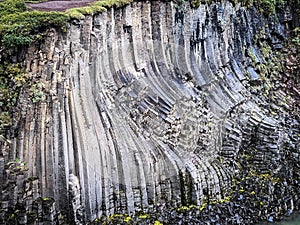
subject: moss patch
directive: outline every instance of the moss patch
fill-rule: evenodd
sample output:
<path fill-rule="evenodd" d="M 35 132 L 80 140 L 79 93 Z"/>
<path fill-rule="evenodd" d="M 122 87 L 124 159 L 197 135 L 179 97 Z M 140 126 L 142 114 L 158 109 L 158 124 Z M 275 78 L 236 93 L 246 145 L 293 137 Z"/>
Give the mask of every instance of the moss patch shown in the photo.
<path fill-rule="evenodd" d="M 49 27 L 53 27 L 62 28 L 66 26 L 69 18 L 66 14 L 57 12 L 51 12 L 29 11 L 22 11 L 20 12 L 16 12 L 4 14 L 0 17 L 0 29 L 1 43 L 1 47 L 5 49 L 16 49 L 16 48 L 29 45 L 40 37 L 40 33 L 44 31 Z"/>
<path fill-rule="evenodd" d="M 134 0 L 107 0 L 105 1 L 98 1 L 93 3 L 89 6 L 82 7 L 78 8 L 73 8 L 66 10 L 66 14 L 71 18 L 80 19 L 84 19 L 85 15 L 91 15 L 104 11 L 108 8 L 115 7 L 119 7 L 123 6 L 132 2 Z"/>

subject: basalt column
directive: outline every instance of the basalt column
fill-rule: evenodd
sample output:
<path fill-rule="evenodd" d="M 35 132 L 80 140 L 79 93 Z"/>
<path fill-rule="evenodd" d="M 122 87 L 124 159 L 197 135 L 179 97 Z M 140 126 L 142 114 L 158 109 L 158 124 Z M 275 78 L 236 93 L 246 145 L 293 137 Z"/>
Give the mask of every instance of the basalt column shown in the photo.
<path fill-rule="evenodd" d="M 138 1 L 122 8 L 112 8 L 98 15 L 86 16 L 84 20 L 72 20 L 65 34 L 51 29 L 43 45 L 30 47 L 26 60 L 27 71 L 35 80 L 38 89 L 44 93 L 45 99 L 34 103 L 23 96 L 22 111 L 14 127 L 9 155 L 6 160 L 17 158 L 26 163 L 28 177 L 36 177 L 37 195 L 55 200 L 55 210 L 65 213 L 72 212 L 71 216 L 78 223 L 112 213 L 130 213 L 141 210 L 147 211 L 157 204 L 165 204 L 171 207 L 193 204 L 200 205 L 209 198 L 219 200 L 227 196 L 226 190 L 231 184 L 233 173 L 237 169 L 236 160 L 241 150 L 250 147 L 257 149 L 253 159 L 253 165 L 265 172 L 265 163 L 271 164 L 273 170 L 280 169 L 281 152 L 285 142 L 290 141 L 283 124 L 279 125 L 278 119 L 267 113 L 260 103 L 265 101 L 264 97 L 252 94 L 249 83 L 261 82 L 259 74 L 248 63 L 247 49 L 251 49 L 256 57 L 260 58 L 260 53 L 253 42 L 254 36 L 268 23 L 263 20 L 259 21 L 256 13 L 251 14 L 239 5 L 233 6 L 228 0 L 209 5 L 203 4 L 197 9 L 192 9 L 188 3 L 178 7 L 173 2 L 149 1 Z"/>

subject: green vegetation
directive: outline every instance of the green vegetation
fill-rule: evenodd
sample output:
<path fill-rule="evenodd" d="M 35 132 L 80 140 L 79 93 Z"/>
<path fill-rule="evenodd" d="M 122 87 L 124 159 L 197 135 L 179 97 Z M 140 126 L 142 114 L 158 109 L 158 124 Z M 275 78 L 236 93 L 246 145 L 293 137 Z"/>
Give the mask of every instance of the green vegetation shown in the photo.
<path fill-rule="evenodd" d="M 0 128 L 2 129 L 11 125 L 12 125 L 11 122 L 11 118 L 8 112 L 1 112 L 0 115 Z"/>
<path fill-rule="evenodd" d="M 19 47 L 25 46 L 30 44 L 34 41 L 40 38 L 40 33 L 44 32 L 49 26 L 53 27 L 62 28 L 66 26 L 69 18 L 65 13 L 55 12 L 28 11 L 24 1 L 20 0 L 7 0 L 0 3 L 0 26 L 1 48 L 7 50 L 13 50 Z"/>
<path fill-rule="evenodd" d="M 293 39 L 292 37 L 291 41 L 295 48 L 300 49 L 300 27 L 298 27 L 294 29 L 293 32 Z"/>
<path fill-rule="evenodd" d="M 104 0 L 102 1 L 97 1 L 93 3 L 89 6 L 87 6 L 79 8 L 73 8 L 66 10 L 66 14 L 71 18 L 82 19 L 86 16 L 84 15 L 92 15 L 106 10 L 106 8 L 115 7 L 120 7 L 124 5 L 128 4 L 134 0 Z"/>
<path fill-rule="evenodd" d="M 125 216 L 124 221 L 124 222 L 128 223 L 131 219 L 131 217 L 129 216 Z"/>
<path fill-rule="evenodd" d="M 23 0 L 7 0 L 3 1 L 0 1 L 0 51 L 1 55 L 0 60 L 0 133 L 3 133 L 4 129 L 12 125 L 12 118 L 13 108 L 16 104 L 20 93 L 25 86 L 29 87 L 31 98 L 33 103 L 37 103 L 44 100 L 45 96 L 43 92 L 43 88 L 42 84 L 36 84 L 30 81 L 29 75 L 25 72 L 23 63 L 12 62 L 12 56 L 17 56 L 25 48 L 32 44 L 42 42 L 49 27 L 54 27 L 62 32 L 66 30 L 67 25 L 71 18 L 75 18 L 80 19 L 84 18 L 86 14 L 94 14 L 105 10 L 109 7 L 120 7 L 133 1 L 131 0 L 114 0 L 98 1 L 86 7 L 69 9 L 65 12 L 52 12 L 30 11 Z"/>
<path fill-rule="evenodd" d="M 243 5 L 247 7 L 255 6 L 260 12 L 267 16 L 268 16 L 275 13 L 276 11 L 276 9 L 281 9 L 287 4 L 291 6 L 295 9 L 296 8 L 294 7 L 299 8 L 300 4 L 300 0 L 234 0 L 234 2 L 236 2 L 240 1 L 242 4 Z"/>
<path fill-rule="evenodd" d="M 142 219 L 146 219 L 150 217 L 150 215 L 148 214 L 143 214 L 139 215 L 139 218 Z"/>
<path fill-rule="evenodd" d="M 77 8 L 68 9 L 66 12 L 51 12 L 29 11 L 25 4 L 24 0 L 6 0 L 1 2 L 0 3 L 0 37 L 1 41 L 0 45 L 0 49 L 10 51 L 19 47 L 27 46 L 36 41 L 41 39 L 43 35 L 40 35 L 49 27 L 55 27 L 64 30 L 70 18 L 83 19 L 88 14 L 90 15 L 104 11 L 110 7 L 120 7 L 133 1 L 134 0 L 107 0 L 97 1 L 88 6 Z M 248 7 L 255 5 L 263 13 L 268 15 L 275 12 L 275 7 L 280 7 L 286 3 L 293 4 L 299 4 L 299 0 L 231 0 L 235 4 L 239 2 L 243 5 Z M 198 8 L 201 3 L 209 3 L 214 2 L 211 0 L 189 0 L 193 8 Z M 177 5 L 185 2 L 184 0 L 179 1 L 175 1 Z M 38 3 L 41 0 L 31 0 Z"/>
<path fill-rule="evenodd" d="M 199 0 L 190 0 L 191 7 L 194 8 L 199 8 L 201 4 L 201 1 Z"/>
<path fill-rule="evenodd" d="M 9 173 L 18 174 L 23 174 L 27 171 L 29 170 L 27 166 L 27 163 L 22 161 L 18 158 L 15 158 L 15 159 L 5 164 L 5 168 L 11 172 Z"/>
<path fill-rule="evenodd" d="M 19 94 L 20 90 L 21 90 L 23 85 L 25 84 L 28 77 L 28 74 L 24 72 L 24 70 L 21 64 L 3 62 L 0 66 L 0 132 L 7 127 L 11 126 L 12 124 L 11 108 L 16 104 Z"/>
<path fill-rule="evenodd" d="M 84 19 L 86 14 L 94 14 L 98 12 L 104 11 L 106 9 L 100 6 L 87 6 L 85 7 L 77 8 L 73 8 L 69 9 L 66 11 L 71 18 L 82 19 Z"/>
<path fill-rule="evenodd" d="M 32 84 L 31 90 L 32 92 L 31 99 L 33 103 L 38 103 L 36 102 L 44 101 L 46 97 L 45 96 L 44 92 L 43 91 L 44 86 L 43 83 L 38 83 L 33 85 Z"/>
<path fill-rule="evenodd" d="M 2 109 L 8 110 L 8 107 L 15 105 L 18 96 L 17 94 L 13 92 L 13 93 L 10 91 L 15 91 L 20 89 L 25 83 L 28 76 L 24 71 L 21 65 L 22 64 L 13 64 L 15 63 L 9 64 L 5 62 L 0 66 L 0 105 Z"/>
<path fill-rule="evenodd" d="M 236 4 L 240 3 L 242 6 L 249 7 L 255 6 L 260 12 L 267 16 L 268 16 L 275 13 L 276 12 L 276 8 L 281 8 L 286 4 L 288 4 L 294 7 L 296 6 L 296 7 L 300 5 L 300 0 L 231 0 L 232 3 Z M 202 4 L 209 4 L 215 2 L 220 2 L 220 0 L 189 0 L 191 4 L 192 8 L 197 8 Z M 187 1 L 174 1 L 178 4 L 182 3 Z"/>
<path fill-rule="evenodd" d="M 24 0 L 6 0 L 0 3 L 0 36 L 1 40 L 0 47 L 2 49 L 10 50 L 29 45 L 33 42 L 39 40 L 44 31 L 49 27 L 54 27 L 59 28 L 63 31 L 71 18 L 83 19 L 85 14 L 94 14 L 106 10 L 107 7 L 120 7 L 133 1 L 131 0 L 115 0 L 97 1 L 88 6 L 80 8 L 74 8 L 70 9 L 65 12 L 53 12 L 29 11 L 25 4 Z"/>
<path fill-rule="evenodd" d="M 123 223 L 130 224 L 130 222 L 132 218 L 127 214 L 113 214 L 111 215 L 106 217 L 104 216 L 101 218 L 97 218 L 92 221 L 91 224 L 99 224 L 114 223 L 118 221 L 118 222 Z M 148 216 L 143 219 L 150 217 Z M 147 215 L 149 214 L 144 214 Z M 142 219 L 141 217 L 140 219 Z"/>
<path fill-rule="evenodd" d="M 14 53 L 31 44 L 42 40 L 44 36 L 44 32 L 50 27 L 55 27 L 63 32 L 67 26 L 68 22 L 71 18 L 82 19 L 88 14 L 90 15 L 104 11 L 109 7 L 120 7 L 133 1 L 131 0 L 108 0 L 98 1 L 86 7 L 69 9 L 65 12 L 51 12 L 29 11 L 28 10 L 23 0 L 6 0 L 0 2 L 0 51 L 1 55 L 0 60 L 0 134 L 3 129 L 12 125 L 12 107 L 16 105 L 20 93 L 25 85 L 30 85 L 31 99 L 34 104 L 45 100 L 44 88 L 42 83 L 32 83 L 28 82 L 30 78 L 24 69 L 24 65 L 16 62 L 12 62 L 11 57 Z M 238 192 L 242 193 L 244 198 L 255 199 L 254 204 L 255 207 L 266 210 L 268 206 L 268 200 L 263 197 L 272 194 L 267 188 L 271 184 L 278 184 L 281 188 L 282 182 L 278 176 L 270 173 L 261 174 L 253 170 L 246 170 L 250 172 L 246 174 L 242 178 L 234 179 L 232 189 L 236 191 L 230 193 L 222 199 L 218 200 L 211 199 L 209 204 L 225 204 L 232 200 L 232 196 Z M 261 55 L 264 59 L 261 63 L 257 62 L 255 55 L 250 49 L 247 50 L 249 56 L 264 81 L 268 76 L 275 77 L 282 71 L 281 65 L 277 65 L 269 45 L 265 42 L 259 40 L 257 45 L 260 45 Z M 300 0 L 232 0 L 235 4 L 240 3 L 246 7 L 252 7 L 254 4 L 263 14 L 268 15 L 275 13 L 276 9 L 281 7 L 286 3 L 291 4 L 300 5 Z M 92 223 L 99 224 L 97 223 L 118 221 L 129 223 L 132 219 L 129 215 L 123 214 L 115 214 L 104 219 L 95 219 Z M 183 212 L 198 209 L 203 212 L 207 207 L 209 203 L 205 202 L 200 206 L 182 206 L 175 211 Z M 150 220 L 156 225 L 163 224 L 150 214 L 140 214 L 136 216 L 136 220 Z M 300 50 L 300 28 L 294 30 L 295 35 L 291 41 L 291 43 Z M 198 8 L 201 3 L 208 3 L 213 2 L 210 0 L 190 0 L 192 8 Z M 272 79 L 268 79 L 270 80 L 265 82 L 265 92 L 269 94 L 272 83 Z M 26 169 L 25 165 L 19 165 L 14 168 L 17 173 Z M 249 155 L 242 156 L 247 160 L 251 160 L 254 155 Z M 42 198 L 44 202 L 52 202 L 52 198 Z M 15 221 L 15 214 L 11 214 L 10 219 Z M 37 177 L 31 177 L 27 181 L 34 181 Z M 254 187 L 261 187 L 259 190 Z"/>
<path fill-rule="evenodd" d="M 12 124 L 12 118 L 13 108 L 16 104 L 20 93 L 24 86 L 28 84 L 29 76 L 25 71 L 23 63 L 17 63 L 15 58 L 21 52 L 24 47 L 28 46 L 34 42 L 41 40 L 45 31 L 50 27 L 56 27 L 57 29 L 61 29 L 65 28 L 70 17 L 66 13 L 52 12 L 28 11 L 25 2 L 22 0 L 6 0 L 0 2 L 0 50 L 1 54 L 0 61 L 0 133 L 2 133 L 4 129 Z M 43 97 L 38 86 L 32 86 L 33 96 L 33 101 L 36 102 L 43 99 Z"/>

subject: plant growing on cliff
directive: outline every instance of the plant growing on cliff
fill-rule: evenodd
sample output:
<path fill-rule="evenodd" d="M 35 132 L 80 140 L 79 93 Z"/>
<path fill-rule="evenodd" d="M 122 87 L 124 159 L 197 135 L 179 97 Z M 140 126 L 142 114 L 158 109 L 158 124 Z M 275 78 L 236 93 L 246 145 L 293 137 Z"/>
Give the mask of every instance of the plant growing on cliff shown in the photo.
<path fill-rule="evenodd" d="M 0 127 L 3 128 L 7 126 L 11 125 L 11 113 L 10 111 L 11 107 L 15 105 L 17 101 L 19 93 L 22 88 L 22 87 L 26 82 L 28 78 L 28 74 L 24 72 L 24 71 L 21 64 L 13 63 L 15 64 L 3 63 L 0 67 Z"/>
<path fill-rule="evenodd" d="M 32 98 L 31 98 L 33 103 L 38 103 L 36 102 L 44 101 L 46 98 L 44 93 L 43 90 L 44 87 L 42 83 L 36 83 L 38 84 L 34 84 L 31 88 L 32 94 Z"/>
<path fill-rule="evenodd" d="M 115 7 L 120 7 L 127 4 L 131 3 L 134 0 L 101 0 L 103 1 L 98 1 L 94 2 L 89 6 L 82 7 L 78 8 L 73 8 L 66 10 L 66 14 L 71 18 L 79 19 L 83 19 L 85 16 L 86 15 L 91 15 L 104 11 L 108 8 Z"/>
<path fill-rule="evenodd" d="M 5 1 L 1 1 L 0 4 L 0 17 L 11 14 L 19 13 L 23 12 L 27 9 L 26 5 L 24 1 L 16 0 L 7 0 Z"/>
<path fill-rule="evenodd" d="M 199 0 L 190 0 L 191 5 L 193 8 L 197 8 L 200 7 L 201 3 L 201 1 Z"/>
<path fill-rule="evenodd" d="M 1 112 L 0 115 L 0 129 L 2 129 L 6 127 L 11 125 L 11 118 L 8 112 Z"/>
<path fill-rule="evenodd" d="M 70 17 L 64 13 L 58 12 L 49 12 L 31 11 L 27 11 L 26 3 L 22 0 L 7 0 L 0 3 L 0 35 L 1 41 L 0 45 L 1 49 L 8 50 L 14 49 L 31 44 L 34 40 L 38 39 L 40 33 L 46 30 L 49 26 L 60 27 L 65 27 Z"/>
<path fill-rule="evenodd" d="M 0 50 L 1 54 L 0 61 L 0 124 L 1 131 L 2 129 L 11 125 L 12 117 L 12 109 L 16 104 L 19 94 L 23 87 L 29 79 L 28 75 L 24 70 L 23 65 L 19 63 L 12 63 L 12 56 L 20 54 L 20 50 L 29 45 L 34 41 L 41 40 L 42 34 L 49 27 L 53 27 L 62 28 L 66 26 L 69 19 L 69 16 L 64 13 L 56 12 L 50 12 L 28 11 L 25 2 L 22 0 L 6 0 L 1 2 L 0 3 Z M 33 87 L 33 101 L 41 101 L 44 97 L 39 88 Z"/>
<path fill-rule="evenodd" d="M 18 96 L 18 92 L 21 88 L 26 82 L 29 74 L 25 73 L 25 72 L 20 64 L 15 64 L 3 63 L 0 67 L 0 105 L 3 113 L 3 111 L 7 111 L 9 107 L 14 105 L 16 102 Z"/>

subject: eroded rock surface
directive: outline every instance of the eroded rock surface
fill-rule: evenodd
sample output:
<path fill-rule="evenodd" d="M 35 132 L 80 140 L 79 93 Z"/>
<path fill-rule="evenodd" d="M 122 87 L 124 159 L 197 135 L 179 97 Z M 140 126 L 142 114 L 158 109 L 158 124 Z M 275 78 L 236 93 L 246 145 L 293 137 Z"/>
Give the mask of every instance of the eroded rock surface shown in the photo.
<path fill-rule="evenodd" d="M 22 109 L 11 131 L 9 148 L 3 143 L 3 155 L 0 165 L 3 169 L 5 164 L 16 158 L 27 163 L 26 179 L 29 179 L 30 194 L 26 193 L 20 182 L 22 174 L 14 178 L 6 178 L 7 182 L 12 179 L 15 183 L 14 190 L 18 191 L 14 199 L 2 195 L 2 208 L 9 210 L 9 205 L 16 205 L 18 199 L 21 205 L 35 215 L 42 210 L 40 221 L 46 220 L 53 224 L 59 220 L 72 221 L 78 225 L 102 216 L 115 213 L 132 213 L 140 210 L 149 211 L 159 204 L 164 204 L 171 208 L 189 204 L 202 205 L 209 198 L 218 201 L 230 196 L 229 188 L 236 184 L 232 178 L 246 170 L 281 178 L 299 178 L 299 123 L 297 97 L 289 94 L 278 84 L 273 84 L 271 74 L 278 74 L 267 66 L 268 60 L 257 42 L 268 43 L 268 47 L 278 46 L 284 38 L 287 31 L 280 23 L 265 20 L 254 10 L 246 10 L 238 5 L 234 6 L 226 1 L 209 5 L 201 5 L 199 9 L 191 9 L 188 3 L 177 8 L 172 2 L 139 1 L 120 9 L 111 9 L 98 15 L 86 16 L 85 20 L 73 20 L 65 34 L 51 29 L 44 44 L 30 48 L 26 57 L 26 69 L 38 84 L 38 88 L 44 93 L 45 99 L 34 104 L 25 92 L 19 105 Z M 290 197 L 285 201 L 279 201 L 277 207 L 286 206 L 286 210 L 294 210 L 298 204 L 299 184 L 287 183 L 291 190 L 285 195 Z M 29 217 L 24 217 L 22 225 L 29 221 Z M 258 70 L 258 65 L 265 65 L 264 69 Z M 300 93 L 296 86 L 293 93 Z M 269 196 L 278 196 L 271 191 Z"/>

